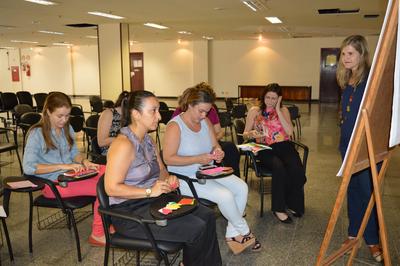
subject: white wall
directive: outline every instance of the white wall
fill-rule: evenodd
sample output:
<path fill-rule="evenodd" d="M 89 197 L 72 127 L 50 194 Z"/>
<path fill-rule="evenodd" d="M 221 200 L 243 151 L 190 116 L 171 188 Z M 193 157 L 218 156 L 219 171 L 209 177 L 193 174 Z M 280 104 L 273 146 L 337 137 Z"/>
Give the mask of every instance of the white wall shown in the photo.
<path fill-rule="evenodd" d="M 99 95 L 100 89 L 99 75 L 98 56 L 97 46 L 74 46 L 72 50 L 73 60 L 73 85 L 75 95 Z"/>
<path fill-rule="evenodd" d="M 75 46 L 70 49 L 66 47 L 42 47 L 22 49 L 0 50 L 0 90 L 15 92 L 21 90 L 29 91 L 33 94 L 38 92 L 61 91 L 71 95 L 100 95 L 99 81 L 98 58 L 97 46 Z M 31 76 L 27 76 L 25 71 L 20 68 L 20 82 L 11 82 L 11 74 L 8 65 L 7 50 L 10 55 L 10 66 L 20 66 L 20 59 L 24 58 L 21 62 L 25 62 L 30 64 Z M 25 59 L 29 57 L 29 61 Z"/>
<path fill-rule="evenodd" d="M 340 47 L 343 38 L 305 38 L 303 39 L 285 39 L 258 41 L 213 41 L 211 47 L 211 61 L 212 69 L 210 82 L 214 87 L 218 95 L 223 96 L 237 97 L 238 93 L 237 89 L 239 85 L 261 85 L 276 82 L 282 85 L 312 85 L 312 99 L 319 99 L 320 55 L 321 48 L 327 48 Z M 378 37 L 372 37 L 368 39 L 371 51 L 375 50 Z"/>
<path fill-rule="evenodd" d="M 158 96 L 179 96 L 183 90 L 193 85 L 194 81 L 193 76 L 194 76 L 193 69 L 194 61 L 193 42 L 188 42 L 184 41 L 180 44 L 170 41 L 172 42 L 144 43 L 135 43 L 131 48 L 131 52 L 143 52 L 144 80 L 144 84 L 145 90 L 152 91 Z"/>

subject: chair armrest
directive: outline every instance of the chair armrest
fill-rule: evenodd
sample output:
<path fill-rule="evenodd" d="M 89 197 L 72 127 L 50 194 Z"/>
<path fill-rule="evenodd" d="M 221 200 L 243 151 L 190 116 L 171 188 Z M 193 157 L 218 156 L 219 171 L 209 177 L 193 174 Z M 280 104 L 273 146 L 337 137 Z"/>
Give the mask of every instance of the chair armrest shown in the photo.
<path fill-rule="evenodd" d="M 184 175 L 178 174 L 173 172 L 169 172 L 170 175 L 174 175 L 179 179 L 183 180 L 188 184 L 190 189 L 192 193 L 194 198 L 197 200 L 199 200 L 199 198 L 193 183 L 199 181 L 196 179 L 194 179 Z"/>
<path fill-rule="evenodd" d="M 49 186 L 55 196 L 55 197 L 58 202 L 64 213 L 66 213 L 66 209 L 61 196 L 59 192 L 56 187 L 56 183 L 48 179 L 47 179 L 33 175 L 30 175 L 24 174 L 25 177 L 31 180 L 35 180 L 43 183 L 44 184 Z"/>
<path fill-rule="evenodd" d="M 306 171 L 307 162 L 308 158 L 309 148 L 304 144 L 298 141 L 291 140 L 291 143 L 293 143 L 293 145 L 297 146 L 303 149 L 304 150 L 303 155 L 302 164 L 303 162 L 304 171 Z"/>
<path fill-rule="evenodd" d="M 18 146 L 17 137 L 17 130 L 14 128 L 4 127 L 0 127 L 0 130 L 9 131 L 13 133 L 13 137 L 15 145 Z"/>
<path fill-rule="evenodd" d="M 138 223 L 142 225 L 145 224 L 155 224 L 156 222 L 156 220 L 152 219 L 145 219 L 139 215 L 133 214 L 135 213 L 121 211 L 110 209 L 112 208 L 106 208 L 99 206 L 98 211 L 103 214 L 119 218 L 126 220 L 132 221 Z"/>

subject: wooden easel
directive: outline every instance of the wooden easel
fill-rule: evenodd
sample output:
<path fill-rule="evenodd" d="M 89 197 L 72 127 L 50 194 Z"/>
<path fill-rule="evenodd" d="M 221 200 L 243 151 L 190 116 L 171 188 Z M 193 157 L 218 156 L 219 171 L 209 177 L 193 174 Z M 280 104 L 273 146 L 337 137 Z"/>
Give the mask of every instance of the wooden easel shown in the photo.
<path fill-rule="evenodd" d="M 348 148 L 348 156 L 344 166 L 342 183 L 341 183 L 335 203 L 316 262 L 316 266 L 325 265 L 330 265 L 347 252 L 351 250 L 347 265 L 352 265 L 353 260 L 363 239 L 363 234 L 375 203 L 376 205 L 379 226 L 380 242 L 382 246 L 384 262 L 385 265 L 391 265 L 387 236 L 382 207 L 381 187 L 390 159 L 393 149 L 389 149 L 389 137 L 391 118 L 391 110 L 393 95 L 393 86 L 394 70 L 396 50 L 396 32 L 397 32 L 399 0 L 393 0 L 391 6 L 388 7 L 387 22 L 382 32 L 382 41 L 376 56 L 376 62 L 370 74 L 370 78 L 364 101 L 361 107 L 361 115 L 353 133 L 353 141 Z M 352 174 L 369 167 L 371 167 L 373 185 L 374 191 L 371 197 L 358 233 L 356 238 L 348 244 L 343 246 L 326 258 L 325 257 L 330 241 L 346 195 L 347 190 Z M 378 174 L 376 164 L 382 161 L 382 166 Z"/>

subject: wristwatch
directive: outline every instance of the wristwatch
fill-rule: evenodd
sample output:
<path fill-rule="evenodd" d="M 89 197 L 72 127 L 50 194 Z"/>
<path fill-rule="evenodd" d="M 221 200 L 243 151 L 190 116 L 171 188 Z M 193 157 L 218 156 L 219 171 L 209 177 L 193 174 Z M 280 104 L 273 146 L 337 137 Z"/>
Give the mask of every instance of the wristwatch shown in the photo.
<path fill-rule="evenodd" d="M 152 190 L 151 188 L 147 188 L 145 191 L 147 199 L 148 198 L 151 196 Z"/>

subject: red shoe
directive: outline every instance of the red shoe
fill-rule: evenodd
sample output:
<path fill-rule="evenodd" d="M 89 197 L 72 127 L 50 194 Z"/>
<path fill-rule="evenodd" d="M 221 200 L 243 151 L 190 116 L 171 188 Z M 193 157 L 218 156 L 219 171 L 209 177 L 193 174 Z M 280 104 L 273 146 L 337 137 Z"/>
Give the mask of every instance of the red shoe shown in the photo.
<path fill-rule="evenodd" d="M 371 254 L 372 256 L 375 260 L 375 261 L 380 262 L 383 260 L 382 251 L 379 245 L 371 245 L 373 246 L 368 246 Z"/>
<path fill-rule="evenodd" d="M 100 247 L 104 247 L 105 245 L 105 237 L 104 235 L 100 237 L 95 237 L 97 236 L 90 235 L 88 239 L 88 241 L 91 246 Z"/>

